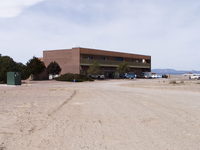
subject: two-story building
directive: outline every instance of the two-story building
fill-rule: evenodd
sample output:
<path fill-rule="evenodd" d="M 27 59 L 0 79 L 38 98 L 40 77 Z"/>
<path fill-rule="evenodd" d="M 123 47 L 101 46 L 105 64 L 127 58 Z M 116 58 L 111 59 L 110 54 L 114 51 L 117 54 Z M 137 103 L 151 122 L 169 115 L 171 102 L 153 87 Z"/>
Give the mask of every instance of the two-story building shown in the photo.
<path fill-rule="evenodd" d="M 107 77 L 108 77 L 112 78 L 117 69 L 117 68 L 121 63 L 126 62 L 130 68 L 130 72 L 136 72 L 134 73 L 139 74 L 142 72 L 150 72 L 151 70 L 151 56 L 127 53 L 110 51 L 93 49 L 77 47 L 76 48 L 59 50 L 45 50 L 43 53 L 43 60 L 46 66 L 47 66 L 50 62 L 55 61 L 59 64 L 62 69 L 62 70 L 61 74 L 68 73 L 86 74 L 87 70 L 88 70 L 89 66 L 96 62 L 100 65 L 100 69 L 102 73 L 103 74 Z"/>

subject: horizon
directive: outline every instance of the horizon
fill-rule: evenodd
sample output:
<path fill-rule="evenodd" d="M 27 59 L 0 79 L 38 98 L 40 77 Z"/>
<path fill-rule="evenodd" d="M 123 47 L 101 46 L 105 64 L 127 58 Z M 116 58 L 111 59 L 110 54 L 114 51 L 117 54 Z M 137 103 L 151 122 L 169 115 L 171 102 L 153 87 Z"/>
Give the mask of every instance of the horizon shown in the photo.
<path fill-rule="evenodd" d="M 0 1 L 0 52 L 3 56 L 7 55 L 13 58 L 15 61 L 25 63 L 34 56 L 38 57 L 42 57 L 43 50 L 48 49 L 65 49 L 73 47 L 87 47 L 112 51 L 145 55 L 150 55 L 152 58 L 152 68 L 172 68 L 178 70 L 200 70 L 200 65 L 199 61 L 200 55 L 198 40 L 200 39 L 200 9 L 200 2 L 193 0 L 189 1 L 185 0 L 170 1 L 140 0 L 122 0 L 99 1 L 86 0 L 83 2 L 79 0 L 21 0 L 17 1 L 7 0 Z"/>
<path fill-rule="evenodd" d="M 173 68 L 151 68 L 151 70 L 168 70 L 181 71 L 194 71 L 195 73 L 195 71 L 199 72 L 200 70 L 195 69 L 197 70 L 191 70 L 187 69 L 189 70 L 184 70 Z M 30 59 L 25 62 L 25 63 L 14 60 L 15 62 L 19 63 L 23 63 L 25 65 L 31 58 L 35 57 L 40 58 L 44 58 L 41 56 L 42 57 L 32 56 Z M 4 55 L 0 54 L 2 56 L 7 56 L 9 55 Z M 64 49 L 56 49 L 59 50 L 66 50 Z M 50 51 L 48 50 L 43 50 L 46 51 Z M 9 56 L 9 57 L 13 58 L 10 56 Z"/>

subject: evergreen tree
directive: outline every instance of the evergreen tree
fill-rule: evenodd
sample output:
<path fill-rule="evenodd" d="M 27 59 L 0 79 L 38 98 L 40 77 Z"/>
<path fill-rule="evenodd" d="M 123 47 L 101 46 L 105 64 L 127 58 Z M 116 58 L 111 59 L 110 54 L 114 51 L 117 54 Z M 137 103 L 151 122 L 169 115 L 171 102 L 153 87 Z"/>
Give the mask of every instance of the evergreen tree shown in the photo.
<path fill-rule="evenodd" d="M 37 79 L 37 76 L 45 70 L 46 68 L 44 64 L 41 60 L 36 57 L 34 57 L 28 61 L 27 64 L 27 68 L 29 72 L 29 73 L 33 75 L 33 79 Z"/>
<path fill-rule="evenodd" d="M 0 59 L 0 82 L 2 83 L 6 83 L 7 77 L 7 72 L 16 71 L 17 71 L 16 63 L 14 61 L 11 57 L 7 56 L 1 56 Z"/>
<path fill-rule="evenodd" d="M 54 61 L 52 62 L 47 66 L 47 70 L 48 74 L 50 74 L 55 75 L 60 74 L 61 70 L 61 69 L 58 63 Z"/>

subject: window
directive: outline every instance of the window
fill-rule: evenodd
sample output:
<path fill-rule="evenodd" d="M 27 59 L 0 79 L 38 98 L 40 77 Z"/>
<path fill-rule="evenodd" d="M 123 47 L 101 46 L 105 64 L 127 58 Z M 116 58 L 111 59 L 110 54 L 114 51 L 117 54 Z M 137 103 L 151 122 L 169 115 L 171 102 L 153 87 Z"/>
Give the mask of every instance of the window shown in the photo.
<path fill-rule="evenodd" d="M 103 60 L 107 60 L 107 57 L 102 57 Z"/>
<path fill-rule="evenodd" d="M 88 56 L 88 60 L 92 60 L 93 58 L 93 56 Z"/>
<path fill-rule="evenodd" d="M 119 61 L 123 61 L 125 59 L 121 57 L 116 57 L 116 59 L 114 60 Z"/>

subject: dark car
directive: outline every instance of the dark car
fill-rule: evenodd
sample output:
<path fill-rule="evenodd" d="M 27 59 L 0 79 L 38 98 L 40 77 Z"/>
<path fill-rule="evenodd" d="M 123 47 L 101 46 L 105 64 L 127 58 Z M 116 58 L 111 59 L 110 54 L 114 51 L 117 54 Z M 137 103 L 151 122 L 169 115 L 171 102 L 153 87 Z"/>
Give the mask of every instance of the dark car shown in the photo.
<path fill-rule="evenodd" d="M 170 77 L 166 74 L 164 74 L 163 73 L 162 78 L 168 78 Z"/>
<path fill-rule="evenodd" d="M 151 72 L 143 72 L 137 77 L 139 78 L 143 78 L 148 79 L 152 78 Z"/>
<path fill-rule="evenodd" d="M 97 74 L 99 75 L 89 75 L 90 78 L 95 79 L 105 79 L 105 75 L 101 74 Z"/>
<path fill-rule="evenodd" d="M 134 79 L 138 76 L 134 73 L 125 73 L 124 76 L 124 78 L 129 79 Z"/>

